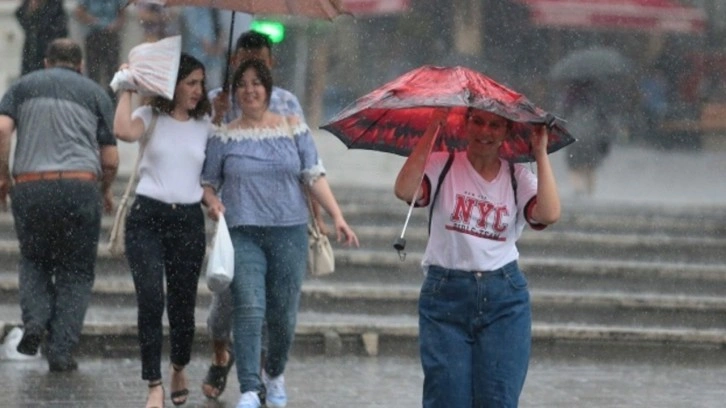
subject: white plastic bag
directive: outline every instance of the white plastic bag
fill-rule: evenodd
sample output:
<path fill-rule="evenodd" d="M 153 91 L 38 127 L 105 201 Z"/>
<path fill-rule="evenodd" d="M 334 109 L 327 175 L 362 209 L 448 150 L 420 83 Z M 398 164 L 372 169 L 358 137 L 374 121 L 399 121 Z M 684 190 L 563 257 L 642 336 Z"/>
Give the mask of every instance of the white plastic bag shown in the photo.
<path fill-rule="evenodd" d="M 224 216 L 220 215 L 212 243 L 212 247 L 210 251 L 206 268 L 206 279 L 208 288 L 213 292 L 218 293 L 227 289 L 234 276 L 234 250 L 229 232 Z"/>
<path fill-rule="evenodd" d="M 117 72 L 110 85 L 114 91 L 131 89 L 137 91 L 144 96 L 150 96 L 159 95 L 171 100 L 173 99 L 179 67 L 182 44 L 181 36 L 174 36 L 150 43 L 143 43 L 132 48 L 128 57 L 128 69 Z"/>

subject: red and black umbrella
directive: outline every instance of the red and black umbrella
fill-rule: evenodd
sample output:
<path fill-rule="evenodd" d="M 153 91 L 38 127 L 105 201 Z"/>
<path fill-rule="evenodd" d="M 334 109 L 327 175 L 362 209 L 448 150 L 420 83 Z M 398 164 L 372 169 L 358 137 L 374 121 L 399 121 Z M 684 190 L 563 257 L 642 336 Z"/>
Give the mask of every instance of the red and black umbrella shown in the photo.
<path fill-rule="evenodd" d="M 455 151 L 466 149 L 465 122 L 465 114 L 468 108 L 486 110 L 513 121 L 512 132 L 500 149 L 500 156 L 514 162 L 535 161 L 530 149 L 529 138 L 537 125 L 546 124 L 549 131 L 548 152 L 552 153 L 574 142 L 574 138 L 565 128 L 562 120 L 536 106 L 521 94 L 506 87 L 483 74 L 464 67 L 449 67 L 423 66 L 407 73 L 358 99 L 321 127 L 335 135 L 350 148 L 381 151 L 407 156 L 422 136 L 428 125 L 433 109 L 448 107 L 450 112 L 446 125 L 440 129 L 433 151 Z"/>
<path fill-rule="evenodd" d="M 438 128 L 436 137 L 430 151 L 457 151 L 466 149 L 467 134 L 464 130 L 467 109 L 478 109 L 494 113 L 512 121 L 513 125 L 509 137 L 501 144 L 499 156 L 513 162 L 529 162 L 534 160 L 529 141 L 537 126 L 546 125 L 548 129 L 548 153 L 554 152 L 574 142 L 574 138 L 565 128 L 562 120 L 537 107 L 521 94 L 510 89 L 481 73 L 459 66 L 451 67 L 424 66 L 407 73 L 358 99 L 321 127 L 337 136 L 349 148 L 381 151 L 407 156 L 422 137 L 429 124 L 433 111 L 443 107 L 449 110 L 446 125 Z M 393 245 L 403 260 L 405 243 L 404 235 L 416 200 L 412 200 L 401 235 Z"/>

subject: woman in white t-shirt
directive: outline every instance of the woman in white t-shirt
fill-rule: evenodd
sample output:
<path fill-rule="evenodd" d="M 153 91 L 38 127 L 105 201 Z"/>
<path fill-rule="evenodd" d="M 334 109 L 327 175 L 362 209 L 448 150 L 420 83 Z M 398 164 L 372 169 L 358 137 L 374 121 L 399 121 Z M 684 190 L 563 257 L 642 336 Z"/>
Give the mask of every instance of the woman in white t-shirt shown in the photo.
<path fill-rule="evenodd" d="M 466 114 L 467 150 L 453 155 L 443 152 L 426 155 L 438 128 L 445 124 L 449 110 L 441 109 L 434 113 L 429 127 L 403 166 L 396 180 L 395 195 L 408 203 L 413 197 L 419 206 L 432 206 L 430 235 L 422 264 L 426 273 L 419 300 L 419 336 L 421 361 L 424 372 L 423 407 L 516 407 L 528 369 L 531 343 L 531 309 L 526 279 L 518 267 L 516 242 L 526 224 L 538 230 L 557 221 L 560 216 L 560 202 L 552 169 L 547 154 L 547 131 L 540 127 L 533 134 L 531 144 L 537 167 L 536 177 L 526 166 L 513 164 L 499 157 L 499 148 L 511 130 L 511 122 L 501 116 L 481 110 L 469 109 Z"/>
<path fill-rule="evenodd" d="M 142 379 L 148 381 L 147 407 L 162 407 L 165 399 L 161 372 L 161 359 L 163 336 L 162 318 L 165 304 L 170 328 L 171 399 L 175 406 L 185 403 L 188 395 L 187 380 L 184 367 L 189 363 L 195 328 L 194 314 L 198 282 L 205 251 L 204 213 L 200 205 L 203 193 L 200 181 L 207 140 L 211 130 L 209 115 L 212 109 L 204 86 L 205 70 L 201 61 L 182 53 L 173 101 L 158 96 L 132 112 L 131 92 L 125 90 L 120 96 L 114 120 L 114 131 L 118 139 L 128 142 L 146 140 L 138 171 L 139 181 L 135 191 L 136 196 L 127 219 L 125 241 L 127 258 L 136 289 L 138 308 L 138 334 L 141 351 Z M 164 287 L 166 277 L 166 297 Z M 143 136 L 150 129 L 150 134 Z"/>

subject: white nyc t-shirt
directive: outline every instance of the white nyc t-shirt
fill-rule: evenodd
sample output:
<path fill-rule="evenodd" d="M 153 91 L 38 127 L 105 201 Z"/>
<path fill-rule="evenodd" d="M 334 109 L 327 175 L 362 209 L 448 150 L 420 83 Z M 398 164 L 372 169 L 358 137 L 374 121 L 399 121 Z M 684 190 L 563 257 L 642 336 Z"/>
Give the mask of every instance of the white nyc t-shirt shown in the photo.
<path fill-rule="evenodd" d="M 424 271 L 430 265 L 437 265 L 445 268 L 474 271 L 495 270 L 517 259 L 519 254 L 515 244 L 528 220 L 525 216 L 525 209 L 536 196 L 537 188 L 536 176 L 524 165 L 514 164 L 517 185 L 518 209 L 515 203 L 509 165 L 504 159 L 495 180 L 487 181 L 478 174 L 466 157 L 466 152 L 458 152 L 454 160 L 441 186 L 434 208 L 431 224 L 431 231 L 423 261 Z M 439 177 L 449 154 L 445 152 L 433 153 L 426 167 L 424 183 L 430 183 L 428 192 L 419 204 L 430 205 Z M 542 225 L 532 224 L 537 229 Z"/>

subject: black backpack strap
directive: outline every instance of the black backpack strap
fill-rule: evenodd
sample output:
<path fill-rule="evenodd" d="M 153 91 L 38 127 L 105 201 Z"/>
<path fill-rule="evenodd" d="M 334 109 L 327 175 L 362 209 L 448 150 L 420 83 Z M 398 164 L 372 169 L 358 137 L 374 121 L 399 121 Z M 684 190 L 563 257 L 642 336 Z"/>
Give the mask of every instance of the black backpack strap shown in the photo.
<path fill-rule="evenodd" d="M 514 163 L 511 161 L 509 161 L 509 166 L 511 182 L 513 190 L 514 195 L 515 207 L 515 224 L 518 217 L 518 201 L 517 192 L 518 182 L 516 178 L 515 173 Z"/>
<path fill-rule="evenodd" d="M 431 219 L 433 214 L 434 205 L 438 196 L 440 188 L 446 175 L 450 169 L 453 162 L 454 156 L 453 151 L 449 156 L 441 172 L 437 182 L 436 188 L 433 196 L 429 206 L 429 210 L 428 231 L 430 236 L 431 223 Z"/>

